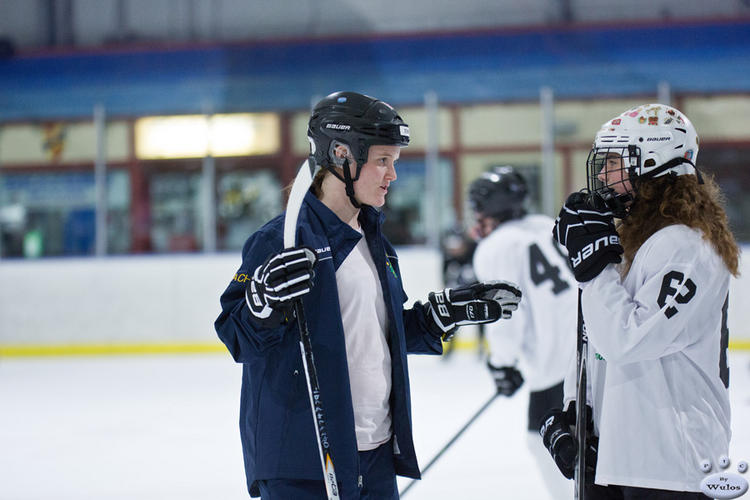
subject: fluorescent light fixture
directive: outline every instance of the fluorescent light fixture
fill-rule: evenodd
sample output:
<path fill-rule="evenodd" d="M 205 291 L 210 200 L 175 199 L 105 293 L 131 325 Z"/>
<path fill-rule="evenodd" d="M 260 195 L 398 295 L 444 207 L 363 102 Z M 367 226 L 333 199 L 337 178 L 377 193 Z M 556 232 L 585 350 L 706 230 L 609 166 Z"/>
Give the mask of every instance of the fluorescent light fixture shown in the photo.
<path fill-rule="evenodd" d="M 135 138 L 136 156 L 140 159 L 163 159 L 200 158 L 210 155 L 215 157 L 264 155 L 277 153 L 280 147 L 280 119 L 276 113 L 240 113 L 234 114 L 165 116 L 147 117 L 135 120 Z"/>

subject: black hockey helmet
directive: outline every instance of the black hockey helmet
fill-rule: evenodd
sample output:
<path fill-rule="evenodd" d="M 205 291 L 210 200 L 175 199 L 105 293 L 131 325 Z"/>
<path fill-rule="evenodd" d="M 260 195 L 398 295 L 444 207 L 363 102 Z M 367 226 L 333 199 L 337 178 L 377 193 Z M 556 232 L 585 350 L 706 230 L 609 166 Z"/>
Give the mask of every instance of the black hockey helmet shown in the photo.
<path fill-rule="evenodd" d="M 469 199 L 471 207 L 474 212 L 483 216 L 495 218 L 500 222 L 521 217 L 526 213 L 524 203 L 528 194 L 528 188 L 525 179 L 511 166 L 500 166 L 492 169 L 473 181 L 469 189 Z"/>
<path fill-rule="evenodd" d="M 334 92 L 318 102 L 313 109 L 308 126 L 308 136 L 311 146 L 311 153 L 317 164 L 330 170 L 338 177 L 335 167 L 342 167 L 344 162 L 334 155 L 335 147 L 342 144 L 348 146 L 357 164 L 356 173 L 352 180 L 357 180 L 362 166 L 367 162 L 370 145 L 395 145 L 404 147 L 409 144 L 409 127 L 389 104 L 371 97 L 354 92 Z"/>

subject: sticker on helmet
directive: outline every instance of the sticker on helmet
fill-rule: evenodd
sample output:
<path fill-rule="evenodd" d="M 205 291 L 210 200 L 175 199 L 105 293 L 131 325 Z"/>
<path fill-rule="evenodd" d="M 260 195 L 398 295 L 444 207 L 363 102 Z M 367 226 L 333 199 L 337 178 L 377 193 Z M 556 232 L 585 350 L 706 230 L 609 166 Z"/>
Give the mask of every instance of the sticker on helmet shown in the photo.
<path fill-rule="evenodd" d="M 400 125 L 399 128 L 400 135 L 407 137 L 411 136 L 410 135 L 409 132 L 409 127 L 404 125 Z"/>
<path fill-rule="evenodd" d="M 617 118 L 618 119 L 613 119 L 611 123 L 613 124 L 611 125 L 620 125 L 621 123 L 621 119 Z"/>
<path fill-rule="evenodd" d="M 642 116 L 640 116 L 638 120 L 639 123 L 642 124 L 646 122 L 646 117 Z"/>
<path fill-rule="evenodd" d="M 648 125 L 658 125 L 658 117 L 656 116 L 651 116 L 653 117 L 648 117 Z"/>

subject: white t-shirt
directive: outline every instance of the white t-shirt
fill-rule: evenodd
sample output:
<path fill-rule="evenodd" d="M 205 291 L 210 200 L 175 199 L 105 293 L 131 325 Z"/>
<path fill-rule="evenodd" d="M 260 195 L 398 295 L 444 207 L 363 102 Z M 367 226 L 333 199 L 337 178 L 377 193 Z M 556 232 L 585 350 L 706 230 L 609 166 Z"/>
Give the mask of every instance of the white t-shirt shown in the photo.
<path fill-rule="evenodd" d="M 391 360 L 387 337 L 387 315 L 382 289 L 375 265 L 364 236 L 345 259 L 336 272 L 336 278 L 344 332 L 358 451 L 373 450 L 391 438 L 391 419 L 389 401 L 391 389 Z"/>
<path fill-rule="evenodd" d="M 682 225 L 672 225 L 657 231 L 637 251 L 629 272 L 622 281 L 615 265 L 608 265 L 597 278 L 583 284 L 582 307 L 589 341 L 588 372 L 588 400 L 593 402 L 595 430 L 600 437 L 595 483 L 684 491 L 700 491 L 700 482 L 705 476 L 700 467 L 701 460 L 709 460 L 716 467 L 719 457 L 727 454 L 731 434 L 729 397 L 720 374 L 725 373 L 726 357 L 722 356 L 722 330 L 726 331 L 726 310 L 730 273 L 709 242 L 703 240 L 701 232 Z M 566 402 L 575 398 L 575 373 L 572 369 L 565 381 Z"/>
<path fill-rule="evenodd" d="M 565 251 L 555 243 L 552 236 L 553 220 L 545 215 L 529 215 L 500 224 L 490 235 L 479 242 L 472 261 L 478 280 L 506 280 L 518 284 L 524 297 L 510 319 L 484 325 L 490 349 L 490 362 L 497 367 L 514 365 L 518 360 L 527 385 L 531 391 L 543 390 L 561 382 L 575 356 L 577 324 L 577 285 L 569 268 Z"/>

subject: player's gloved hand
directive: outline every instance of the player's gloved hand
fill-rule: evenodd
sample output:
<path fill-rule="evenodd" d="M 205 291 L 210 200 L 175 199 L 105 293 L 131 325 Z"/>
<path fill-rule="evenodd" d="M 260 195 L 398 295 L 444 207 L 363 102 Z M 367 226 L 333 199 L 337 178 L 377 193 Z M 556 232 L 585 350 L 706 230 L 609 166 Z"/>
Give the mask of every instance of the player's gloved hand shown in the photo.
<path fill-rule="evenodd" d="M 555 222 L 553 234 L 556 241 L 567 248 L 574 275 L 577 281 L 585 282 L 594 278 L 610 263 L 620 263 L 623 251 L 619 237 L 614 225 L 613 213 L 605 204 L 601 197 L 581 192 L 571 193 L 563 206 Z"/>
<path fill-rule="evenodd" d="M 257 267 L 245 290 L 246 301 L 253 317 L 261 325 L 269 328 L 277 326 L 285 321 L 290 316 L 294 301 L 311 290 L 314 275 L 313 267 L 317 259 L 315 252 L 311 248 L 302 246 L 283 250 L 270 256 L 263 264 Z"/>
<path fill-rule="evenodd" d="M 559 409 L 554 409 L 547 413 L 544 418 L 540 431 L 543 441 L 544 446 L 548 450 L 562 474 L 568 479 L 572 479 L 574 475 L 576 463 L 577 449 L 576 441 L 572 426 L 568 421 L 566 414 Z"/>
<path fill-rule="evenodd" d="M 515 368 L 515 366 L 506 366 L 498 367 L 494 366 L 488 361 L 487 365 L 490 372 L 494 379 L 498 393 L 504 396 L 510 397 L 522 386 L 524 379 L 520 371 Z"/>
<path fill-rule="evenodd" d="M 480 324 L 494 322 L 501 318 L 510 318 L 513 311 L 517 310 L 522 294 L 519 288 L 513 283 L 502 281 L 490 281 L 465 285 L 454 288 L 447 288 L 440 292 L 431 292 L 428 296 L 428 302 L 425 306 L 425 314 L 428 326 L 431 332 L 444 340 L 448 340 L 453 334 L 458 326 L 473 324 Z"/>
<path fill-rule="evenodd" d="M 543 418 L 540 430 L 544 445 L 551 455 L 562 474 L 569 479 L 574 479 L 577 457 L 577 441 L 575 435 L 576 409 L 574 400 L 565 412 L 559 409 L 553 409 Z M 593 423 L 591 406 L 586 405 L 588 433 L 586 451 L 586 471 L 593 473 L 596 469 L 598 442 L 598 438 L 593 435 Z"/>

